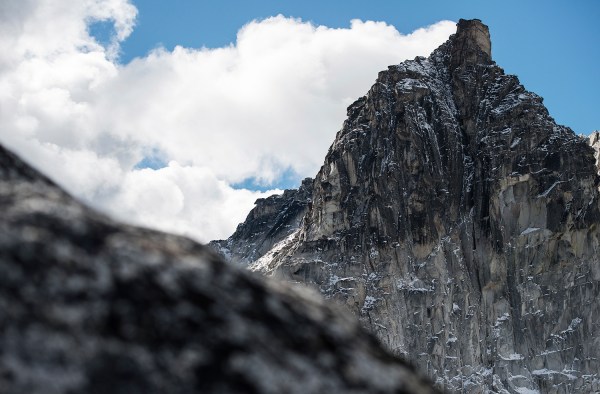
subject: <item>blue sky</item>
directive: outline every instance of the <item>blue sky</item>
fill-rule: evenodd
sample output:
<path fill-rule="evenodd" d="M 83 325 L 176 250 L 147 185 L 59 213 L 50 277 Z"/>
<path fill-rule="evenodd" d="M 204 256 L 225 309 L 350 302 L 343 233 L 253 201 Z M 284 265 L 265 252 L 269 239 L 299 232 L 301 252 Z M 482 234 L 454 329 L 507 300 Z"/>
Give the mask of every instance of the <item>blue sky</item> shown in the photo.
<path fill-rule="evenodd" d="M 526 88 L 543 96 L 552 116 L 578 133 L 588 133 L 600 127 L 598 112 L 600 1 L 372 1 L 110 0 L 0 0 L 0 142 L 34 165 L 81 200 L 121 220 L 190 236 L 201 241 L 228 237 L 253 207 L 255 200 L 299 184 L 302 178 L 315 176 L 346 115 L 346 107 L 369 90 L 379 71 L 413 57 L 426 55 L 447 40 L 459 18 L 479 18 L 490 26 L 494 59 L 509 73 L 517 74 Z"/>
<path fill-rule="evenodd" d="M 479 18 L 491 28 L 494 60 L 509 73 L 516 74 L 527 89 L 535 92 L 545 98 L 545 104 L 558 123 L 565 124 L 581 135 L 600 128 L 599 104 L 600 80 L 600 1 L 451 1 L 445 0 L 423 1 L 393 1 L 371 0 L 320 1 L 316 0 L 293 1 L 271 0 L 252 1 L 236 0 L 205 1 L 187 0 L 161 1 L 157 0 L 133 0 L 139 11 L 137 25 L 133 33 L 122 45 L 121 61 L 126 62 L 137 56 L 143 56 L 158 45 L 171 49 L 176 45 L 195 48 L 205 46 L 210 48 L 221 47 L 234 42 L 239 28 L 250 21 L 280 14 L 331 27 L 348 27 L 351 19 L 384 21 L 394 26 L 403 33 L 443 20 Z"/>

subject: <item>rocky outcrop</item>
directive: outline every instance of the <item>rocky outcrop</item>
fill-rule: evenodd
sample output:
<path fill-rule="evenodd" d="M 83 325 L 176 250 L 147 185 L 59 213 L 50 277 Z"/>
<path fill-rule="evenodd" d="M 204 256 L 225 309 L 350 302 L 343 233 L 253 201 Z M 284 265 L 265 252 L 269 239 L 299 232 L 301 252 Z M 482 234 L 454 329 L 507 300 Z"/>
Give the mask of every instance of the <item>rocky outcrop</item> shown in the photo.
<path fill-rule="evenodd" d="M 598 172 L 600 175 L 600 131 L 593 131 L 595 132 L 591 133 L 588 139 L 590 145 L 594 150 L 594 156 L 596 160 L 596 167 L 598 168 Z"/>
<path fill-rule="evenodd" d="M 258 199 L 244 222 L 239 224 L 233 235 L 226 240 L 211 241 L 209 245 L 224 258 L 231 262 L 245 266 L 257 260 L 271 250 L 273 246 L 290 236 L 298 230 L 302 219 L 306 213 L 312 196 L 312 187 L 313 179 L 307 178 L 302 181 L 300 188 L 286 190 L 280 195 L 274 195 L 267 198 Z"/>
<path fill-rule="evenodd" d="M 368 93 L 348 108 L 348 117 L 331 147 L 313 185 L 312 202 L 298 232 L 277 247 L 277 253 L 266 254 L 250 267 L 274 276 L 315 286 L 326 296 L 349 308 L 390 350 L 409 359 L 449 392 L 542 392 L 555 393 L 600 391 L 600 213 L 597 170 L 592 148 L 568 128 L 556 124 L 537 95 L 526 90 L 515 76 L 507 75 L 492 59 L 488 28 L 477 20 L 459 21 L 456 34 L 427 58 L 420 57 L 383 70 Z"/>
<path fill-rule="evenodd" d="M 7 394 L 64 393 L 312 393 L 335 392 L 370 393 L 429 393 L 433 390 L 415 375 L 414 371 L 382 349 L 371 336 L 361 330 L 354 318 L 327 305 L 309 293 L 270 281 L 224 263 L 206 248 L 184 238 L 116 223 L 78 203 L 55 185 L 0 146 L 0 356 L 0 391 Z"/>

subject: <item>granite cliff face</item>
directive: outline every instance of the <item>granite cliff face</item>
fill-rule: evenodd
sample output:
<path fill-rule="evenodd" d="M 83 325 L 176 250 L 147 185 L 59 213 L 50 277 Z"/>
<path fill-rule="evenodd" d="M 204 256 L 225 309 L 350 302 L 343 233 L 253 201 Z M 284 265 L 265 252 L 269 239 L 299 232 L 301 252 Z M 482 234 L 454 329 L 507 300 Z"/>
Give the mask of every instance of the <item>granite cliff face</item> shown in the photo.
<path fill-rule="evenodd" d="M 382 70 L 371 90 L 348 108 L 348 118 L 337 135 L 313 184 L 312 201 L 298 229 L 250 264 L 250 268 L 269 275 L 314 286 L 326 296 L 349 308 L 389 349 L 411 361 L 449 392 L 567 393 L 600 391 L 600 212 L 597 169 L 592 148 L 568 128 L 556 124 L 537 95 L 524 89 L 515 76 L 508 75 L 492 61 L 489 29 L 478 20 L 459 21 L 456 34 L 427 58 L 420 57 Z"/>
<path fill-rule="evenodd" d="M 203 246 L 184 238 L 116 223 L 80 204 L 50 181 L 32 169 L 0 145 L 0 337 L 0 392 L 7 394 L 142 393 L 433 393 L 431 386 L 421 380 L 411 368 L 382 349 L 374 338 L 362 330 L 354 319 L 307 293 L 266 279 L 225 263 Z"/>

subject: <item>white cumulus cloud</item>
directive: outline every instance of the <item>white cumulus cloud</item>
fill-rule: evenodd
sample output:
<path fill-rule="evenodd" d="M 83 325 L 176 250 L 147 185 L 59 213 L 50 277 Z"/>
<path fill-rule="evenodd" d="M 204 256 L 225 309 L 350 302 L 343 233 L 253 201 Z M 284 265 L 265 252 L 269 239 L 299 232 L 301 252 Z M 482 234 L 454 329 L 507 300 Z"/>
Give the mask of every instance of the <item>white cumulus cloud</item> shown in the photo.
<path fill-rule="evenodd" d="M 276 183 L 283 174 L 295 173 L 299 177 L 314 176 L 344 119 L 346 106 L 367 91 L 381 69 L 419 55 L 427 55 L 456 30 L 453 22 L 443 21 L 404 36 L 387 23 L 353 20 L 348 28 L 330 28 L 280 16 L 250 22 L 239 29 L 235 44 L 216 49 L 175 47 L 171 52 L 160 48 L 127 64 L 117 63 L 118 45 L 133 31 L 137 9 L 127 0 L 6 0 L 0 3 L 0 142 L 14 150 L 84 201 L 122 220 L 188 235 L 202 241 L 227 237 L 244 218 L 256 198 L 270 194 L 231 187 L 250 178 L 267 185 Z M 99 43 L 88 31 L 94 22 L 111 22 L 115 31 L 109 43 Z M 169 164 L 159 169 L 140 169 L 135 165 L 150 154 Z"/>

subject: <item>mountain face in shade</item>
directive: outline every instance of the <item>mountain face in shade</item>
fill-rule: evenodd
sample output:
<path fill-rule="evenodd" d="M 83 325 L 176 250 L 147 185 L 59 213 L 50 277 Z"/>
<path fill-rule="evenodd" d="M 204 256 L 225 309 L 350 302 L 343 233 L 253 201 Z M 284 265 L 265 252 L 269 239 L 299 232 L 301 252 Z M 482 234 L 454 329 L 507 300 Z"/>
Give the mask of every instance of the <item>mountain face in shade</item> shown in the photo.
<path fill-rule="evenodd" d="M 116 223 L 82 205 L 0 145 L 0 345 L 0 392 L 8 394 L 233 393 L 434 393 L 434 389 L 403 362 L 382 349 L 375 339 L 361 328 L 356 320 L 303 290 L 279 284 L 225 263 L 203 246 L 184 238 Z"/>
<path fill-rule="evenodd" d="M 449 392 L 558 393 L 600 391 L 600 220 L 599 181 L 593 147 L 567 127 L 556 125 L 539 96 L 526 90 L 515 76 L 508 75 L 492 60 L 489 30 L 478 20 L 460 20 L 455 34 L 427 58 L 419 57 L 381 71 L 370 91 L 348 108 L 348 118 L 337 135 L 312 186 L 312 199 L 300 224 L 292 234 L 280 238 L 268 252 L 252 256 L 249 268 L 272 276 L 307 284 L 351 310 L 388 348 L 415 364 Z"/>

